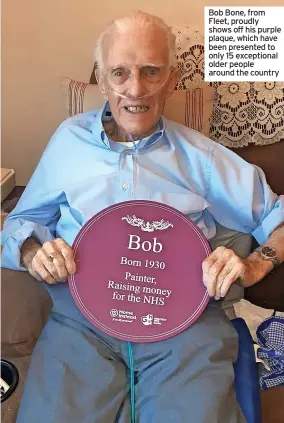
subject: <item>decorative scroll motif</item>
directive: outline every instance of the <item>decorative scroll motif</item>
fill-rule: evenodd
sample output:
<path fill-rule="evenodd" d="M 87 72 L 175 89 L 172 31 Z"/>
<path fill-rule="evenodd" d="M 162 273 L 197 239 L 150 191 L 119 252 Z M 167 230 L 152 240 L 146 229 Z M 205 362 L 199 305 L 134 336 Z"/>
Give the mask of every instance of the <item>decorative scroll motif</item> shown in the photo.
<path fill-rule="evenodd" d="M 122 218 L 122 220 L 126 220 L 127 223 L 132 226 L 136 227 L 140 227 L 141 230 L 145 232 L 153 232 L 156 230 L 165 230 L 174 225 L 169 222 L 162 219 L 160 221 L 146 222 L 142 219 L 135 216 L 135 215 L 131 216 L 127 215 L 127 216 Z"/>

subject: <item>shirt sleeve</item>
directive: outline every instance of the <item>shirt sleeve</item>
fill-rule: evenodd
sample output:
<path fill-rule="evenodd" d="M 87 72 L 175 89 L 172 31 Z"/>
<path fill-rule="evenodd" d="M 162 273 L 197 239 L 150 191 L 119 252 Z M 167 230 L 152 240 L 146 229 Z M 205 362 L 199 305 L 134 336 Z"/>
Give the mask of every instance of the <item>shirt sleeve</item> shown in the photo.
<path fill-rule="evenodd" d="M 214 143 L 213 147 L 209 189 L 207 199 L 211 205 L 210 212 L 216 220 L 224 226 L 242 232 L 251 233 L 261 246 L 267 240 L 276 227 L 284 221 L 284 196 L 275 194 L 270 188 L 266 180 L 264 172 L 258 167 L 248 163 L 235 153 L 219 144 Z"/>
<path fill-rule="evenodd" d="M 2 267 L 18 270 L 27 270 L 20 264 L 20 249 L 25 240 L 30 237 L 34 238 L 41 244 L 47 241 L 54 240 L 57 222 L 60 216 L 60 204 L 64 199 L 64 193 L 58 185 L 58 180 L 57 176 L 60 172 L 56 155 L 56 143 L 61 129 L 58 129 L 44 152 L 37 167 L 17 205 L 13 211 L 9 214 L 5 220 L 1 235 L 2 255 Z"/>

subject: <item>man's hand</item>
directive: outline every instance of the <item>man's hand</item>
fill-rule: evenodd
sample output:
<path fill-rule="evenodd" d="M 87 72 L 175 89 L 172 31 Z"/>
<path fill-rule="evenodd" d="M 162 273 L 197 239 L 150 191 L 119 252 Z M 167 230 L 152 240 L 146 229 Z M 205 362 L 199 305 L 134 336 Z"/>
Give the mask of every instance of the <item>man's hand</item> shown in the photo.
<path fill-rule="evenodd" d="M 272 268 L 272 264 L 259 259 L 258 253 L 253 253 L 246 259 L 241 258 L 232 250 L 221 246 L 215 249 L 211 255 L 207 257 L 202 264 L 203 274 L 203 281 L 208 291 L 209 295 L 217 300 L 226 295 L 231 286 L 235 282 L 244 287 L 249 287 L 262 279 L 263 275 L 268 273 Z"/>
<path fill-rule="evenodd" d="M 51 284 L 67 281 L 68 275 L 75 273 L 76 267 L 73 255 L 73 250 L 64 240 L 60 238 L 44 243 L 42 247 L 31 238 L 29 238 L 23 245 L 21 249 L 22 258 L 22 262 L 32 276 L 41 281 L 44 281 Z"/>

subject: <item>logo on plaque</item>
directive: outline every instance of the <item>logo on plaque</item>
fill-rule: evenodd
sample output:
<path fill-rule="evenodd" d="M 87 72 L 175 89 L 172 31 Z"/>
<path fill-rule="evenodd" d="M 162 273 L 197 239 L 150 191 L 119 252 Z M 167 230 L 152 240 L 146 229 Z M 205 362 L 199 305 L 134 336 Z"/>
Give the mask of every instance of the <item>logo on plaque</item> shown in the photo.
<path fill-rule="evenodd" d="M 198 318 L 205 308 L 210 298 L 202 281 L 202 262 L 211 253 L 209 244 L 202 232 L 193 221 L 177 210 L 164 204 L 151 201 L 134 200 L 116 204 L 101 211 L 86 223 L 75 239 L 73 247 L 77 268 L 77 272 L 69 277 L 70 290 L 79 309 L 93 325 L 111 336 L 127 341 L 136 342 L 155 342 L 174 336 L 187 328 Z"/>

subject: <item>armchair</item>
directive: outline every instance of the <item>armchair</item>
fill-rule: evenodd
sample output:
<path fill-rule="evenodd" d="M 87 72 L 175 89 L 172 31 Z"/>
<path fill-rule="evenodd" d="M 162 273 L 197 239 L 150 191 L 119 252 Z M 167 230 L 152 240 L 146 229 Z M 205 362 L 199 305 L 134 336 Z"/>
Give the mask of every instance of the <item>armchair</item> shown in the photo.
<path fill-rule="evenodd" d="M 284 193 L 284 168 L 283 164 L 284 150 L 283 119 L 277 123 L 278 133 L 260 146 L 255 136 L 254 143 L 249 143 L 253 136 L 246 135 L 246 144 L 239 139 L 234 141 L 226 139 L 224 127 L 230 128 L 230 123 L 216 120 L 216 115 L 221 116 L 223 112 L 219 106 L 219 85 L 204 84 L 204 53 L 203 38 L 198 29 L 175 28 L 178 42 L 178 56 L 182 77 L 172 101 L 167 104 L 164 114 L 215 138 L 218 142 L 218 137 L 238 154 L 248 161 L 263 168 L 273 190 L 278 193 Z M 19 370 L 20 382 L 14 394 L 2 404 L 2 422 L 7 423 L 15 422 L 24 381 L 34 346 L 52 308 L 51 299 L 41 284 L 26 273 L 2 269 L 2 357 L 14 363 Z M 235 365 L 237 396 L 249 423 L 260 423 L 260 397 L 257 370 L 253 357 L 252 341 L 244 322 L 238 319 L 233 323 L 240 336 L 240 348 L 238 361 Z M 273 274 L 269 275 L 261 282 L 245 291 L 245 298 L 260 306 L 284 311 L 284 263 Z M 62 84 L 62 88 L 67 98 L 67 114 L 71 115 L 99 107 L 102 103 L 93 70 L 89 84 L 65 79 Z M 284 87 L 282 87 L 283 99 L 275 102 L 284 108 Z M 250 105 L 253 101 L 248 98 L 247 103 L 240 106 Z M 258 101 L 257 104 L 264 106 L 264 102 Z M 252 121 L 251 125 L 257 127 L 257 123 Z M 230 93 L 228 93 L 228 105 L 230 102 Z"/>

